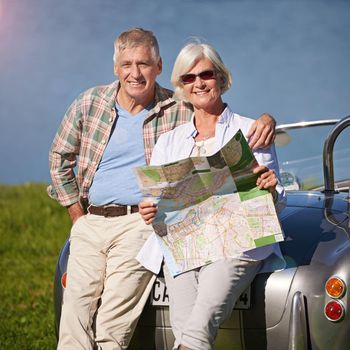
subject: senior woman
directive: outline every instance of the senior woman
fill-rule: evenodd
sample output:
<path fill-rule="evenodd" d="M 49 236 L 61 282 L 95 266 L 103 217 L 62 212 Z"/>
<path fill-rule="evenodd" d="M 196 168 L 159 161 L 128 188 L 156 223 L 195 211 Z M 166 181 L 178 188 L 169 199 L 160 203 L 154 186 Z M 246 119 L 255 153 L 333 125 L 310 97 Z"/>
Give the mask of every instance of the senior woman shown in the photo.
<path fill-rule="evenodd" d="M 159 165 L 194 156 L 212 155 L 225 145 L 240 128 L 245 136 L 254 121 L 234 113 L 222 100 L 222 94 L 230 88 L 232 80 L 231 75 L 214 48 L 204 43 L 190 43 L 181 50 L 174 65 L 171 80 L 175 88 L 175 94 L 180 98 L 188 101 L 193 105 L 194 115 L 190 122 L 160 136 L 152 154 L 151 165 Z M 222 259 L 201 267 L 173 277 L 165 266 L 164 272 L 169 295 L 171 324 L 175 339 L 174 349 L 183 349 L 200 350 L 213 349 L 217 331 L 221 323 L 228 318 L 238 297 L 247 288 L 263 265 L 272 256 L 279 257 L 283 260 L 278 243 L 241 253 L 231 258 Z M 285 193 L 278 180 L 278 166 L 274 146 L 264 149 L 258 149 L 254 153 L 259 165 L 253 171 L 259 175 L 256 184 L 261 189 L 268 189 L 272 194 L 277 208 L 282 209 L 285 201 Z M 146 200 L 139 204 L 140 212 L 146 223 L 152 223 L 158 208 Z M 154 253 L 159 256 L 159 245 L 155 239 L 151 245 L 146 243 L 150 259 L 154 259 Z M 147 261 L 142 257 L 140 261 L 147 267 Z"/>

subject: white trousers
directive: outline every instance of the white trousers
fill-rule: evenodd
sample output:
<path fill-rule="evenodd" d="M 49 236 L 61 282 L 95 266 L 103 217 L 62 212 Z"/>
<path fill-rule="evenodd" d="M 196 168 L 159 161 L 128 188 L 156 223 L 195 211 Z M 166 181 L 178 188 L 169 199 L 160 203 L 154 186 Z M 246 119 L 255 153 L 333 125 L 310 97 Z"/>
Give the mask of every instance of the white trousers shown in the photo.
<path fill-rule="evenodd" d="M 169 296 L 170 306 L 170 319 L 175 339 L 174 350 L 181 344 L 193 350 L 210 350 L 214 348 L 214 343 L 219 326 L 230 316 L 235 303 L 243 291 L 247 288 L 254 278 L 263 262 L 240 259 L 226 259 L 220 260 L 197 269 L 189 271 L 173 278 L 165 266 L 164 273 Z"/>
<path fill-rule="evenodd" d="M 59 350 L 86 350 L 95 349 L 112 350 L 126 349 L 130 341 L 143 308 L 154 282 L 155 276 L 138 263 L 135 257 L 152 231 L 152 227 L 146 225 L 139 214 L 128 215 L 111 218 L 88 214 L 80 218 L 72 227 L 70 239 L 70 252 L 67 269 L 67 287 L 64 293 L 58 346 Z"/>

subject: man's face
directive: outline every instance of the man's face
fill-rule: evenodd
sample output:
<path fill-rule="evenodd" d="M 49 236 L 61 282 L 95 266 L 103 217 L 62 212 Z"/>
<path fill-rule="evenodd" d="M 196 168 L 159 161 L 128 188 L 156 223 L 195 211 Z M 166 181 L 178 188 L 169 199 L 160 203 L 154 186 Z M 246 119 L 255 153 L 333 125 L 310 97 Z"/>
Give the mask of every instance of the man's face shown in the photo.
<path fill-rule="evenodd" d="M 119 77 L 120 85 L 120 92 L 125 96 L 141 103 L 150 100 L 149 103 L 154 97 L 154 91 L 156 78 L 162 72 L 162 63 L 160 59 L 158 63 L 154 56 L 153 51 L 149 46 L 137 46 L 135 47 L 126 48 L 119 53 L 114 69 L 115 74 Z"/>

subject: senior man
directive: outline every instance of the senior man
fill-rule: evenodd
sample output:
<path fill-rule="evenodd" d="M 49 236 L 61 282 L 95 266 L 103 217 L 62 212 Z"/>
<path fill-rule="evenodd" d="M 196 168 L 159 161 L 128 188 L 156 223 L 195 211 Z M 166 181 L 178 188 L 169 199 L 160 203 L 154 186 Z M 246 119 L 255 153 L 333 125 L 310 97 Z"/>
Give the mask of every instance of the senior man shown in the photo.
<path fill-rule="evenodd" d="M 172 99 L 172 91 L 163 88 L 156 83 L 156 79 L 163 69 L 157 41 L 152 32 L 138 28 L 134 28 L 121 34 L 115 41 L 114 73 L 120 79 L 108 85 L 94 87 L 82 93 L 72 104 L 67 111 L 55 137 L 50 152 L 50 170 L 53 184 L 48 188 L 48 193 L 67 209 L 73 223 L 70 235 L 70 252 L 67 269 L 67 286 L 64 294 L 60 324 L 58 349 L 127 349 L 138 320 L 153 284 L 155 276 L 139 264 L 135 257 L 153 230 L 142 221 L 137 205 L 142 198 L 132 168 L 148 164 L 154 146 L 159 136 L 190 119 L 193 111 L 188 104 Z M 250 130 L 252 147 L 259 147 L 273 142 L 275 121 L 267 115 L 262 115 Z"/>

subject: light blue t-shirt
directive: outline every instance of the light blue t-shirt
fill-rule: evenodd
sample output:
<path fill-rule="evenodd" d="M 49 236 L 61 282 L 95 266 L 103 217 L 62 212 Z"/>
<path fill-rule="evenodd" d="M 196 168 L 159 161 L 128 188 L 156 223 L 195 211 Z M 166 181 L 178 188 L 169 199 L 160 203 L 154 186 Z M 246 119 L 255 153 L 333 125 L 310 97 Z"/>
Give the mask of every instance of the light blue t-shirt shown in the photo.
<path fill-rule="evenodd" d="M 150 109 L 145 109 L 135 115 L 131 114 L 116 103 L 118 118 L 115 125 L 96 173 L 89 191 L 89 202 L 97 206 L 113 203 L 125 205 L 134 205 L 139 203 L 142 198 L 133 170 L 134 167 L 146 165 L 144 152 L 143 135 L 143 123 Z"/>

